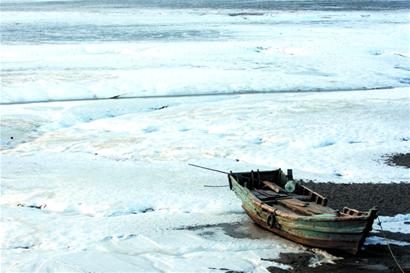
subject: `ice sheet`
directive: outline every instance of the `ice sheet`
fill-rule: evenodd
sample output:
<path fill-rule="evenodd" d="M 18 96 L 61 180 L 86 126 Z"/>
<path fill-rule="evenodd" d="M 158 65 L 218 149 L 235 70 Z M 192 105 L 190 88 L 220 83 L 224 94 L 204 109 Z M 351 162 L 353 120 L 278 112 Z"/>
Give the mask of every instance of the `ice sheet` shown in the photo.
<path fill-rule="evenodd" d="M 113 160 L 148 161 L 168 161 L 177 160 L 183 162 L 209 160 L 216 167 L 211 160 L 222 159 L 231 161 L 222 168 L 228 170 L 240 164 L 267 169 L 278 167 L 295 169 L 296 176 L 323 181 L 368 182 L 380 182 L 384 183 L 405 181 L 409 179 L 408 169 L 386 165 L 384 155 L 408 151 L 409 129 L 409 88 L 403 89 L 356 92 L 244 95 L 188 98 L 134 99 L 42 104 L 22 106 L 3 106 L 1 145 L 7 153 L 68 152 L 78 152 L 107 157 Z"/>
<path fill-rule="evenodd" d="M 367 89 L 408 86 L 410 77 L 409 54 L 410 35 L 403 35 L 409 31 L 409 19 L 407 11 L 398 10 L 387 13 L 368 11 L 353 11 L 344 13 L 331 11 L 261 11 L 226 9 L 143 9 L 97 8 L 79 12 L 69 5 L 66 10 L 45 9 L 20 11 L 8 10 L 2 12 L 1 79 L 1 94 L 0 101 L 4 103 L 92 98 L 205 94 L 224 93 Z"/>

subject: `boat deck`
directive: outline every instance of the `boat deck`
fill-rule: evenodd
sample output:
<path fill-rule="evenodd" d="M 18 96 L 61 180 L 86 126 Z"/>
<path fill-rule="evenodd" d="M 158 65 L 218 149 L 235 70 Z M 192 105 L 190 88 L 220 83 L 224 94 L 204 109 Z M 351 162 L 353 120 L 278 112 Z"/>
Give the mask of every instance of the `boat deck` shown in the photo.
<path fill-rule="evenodd" d="M 323 214 L 332 214 L 336 215 L 337 211 L 329 207 L 320 205 L 315 202 L 311 201 L 311 197 L 306 195 L 299 195 L 291 193 L 289 194 L 281 193 L 277 193 L 271 190 L 265 189 L 255 189 L 251 191 L 257 199 L 273 208 L 279 209 L 288 213 L 296 215 L 300 215 L 309 216 Z"/>

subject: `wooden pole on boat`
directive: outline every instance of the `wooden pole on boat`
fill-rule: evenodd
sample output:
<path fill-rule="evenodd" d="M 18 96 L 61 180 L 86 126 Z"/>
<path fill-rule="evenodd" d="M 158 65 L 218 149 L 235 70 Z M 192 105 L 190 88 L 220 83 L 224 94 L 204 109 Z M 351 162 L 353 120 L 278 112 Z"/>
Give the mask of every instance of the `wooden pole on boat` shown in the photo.
<path fill-rule="evenodd" d="M 214 169 L 210 168 L 197 165 L 189 163 L 187 164 L 194 167 L 195 167 L 204 169 L 212 171 L 221 173 L 226 174 L 228 174 L 229 176 L 230 173 Z"/>
<path fill-rule="evenodd" d="M 232 176 L 233 174 L 232 172 L 230 173 L 223 171 L 206 167 L 193 164 L 189 163 L 188 164 L 188 165 L 199 168 L 216 172 L 225 174 L 230 175 Z M 245 183 L 249 182 L 250 181 L 252 180 L 248 177 L 238 174 L 234 174 L 237 178 L 237 180 L 239 180 L 238 177 L 242 177 L 241 178 L 246 180 Z"/>

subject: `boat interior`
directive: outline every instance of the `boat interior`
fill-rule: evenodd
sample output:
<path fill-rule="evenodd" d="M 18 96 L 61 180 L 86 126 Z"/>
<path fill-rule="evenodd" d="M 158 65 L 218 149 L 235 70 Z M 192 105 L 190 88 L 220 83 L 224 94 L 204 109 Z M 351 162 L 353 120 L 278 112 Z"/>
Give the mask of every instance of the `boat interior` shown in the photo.
<path fill-rule="evenodd" d="M 286 183 L 293 182 L 292 170 L 288 170 L 286 174 L 280 169 L 272 171 L 253 171 L 246 173 L 231 173 L 231 176 L 235 177 L 239 184 L 249 189 L 253 193 L 256 198 L 265 204 L 274 208 L 278 208 L 301 215 L 309 215 L 328 214 L 339 215 L 339 211 L 333 209 L 327 206 L 327 198 L 309 189 L 298 183 L 294 184 L 293 192 L 290 192 L 285 190 Z"/>

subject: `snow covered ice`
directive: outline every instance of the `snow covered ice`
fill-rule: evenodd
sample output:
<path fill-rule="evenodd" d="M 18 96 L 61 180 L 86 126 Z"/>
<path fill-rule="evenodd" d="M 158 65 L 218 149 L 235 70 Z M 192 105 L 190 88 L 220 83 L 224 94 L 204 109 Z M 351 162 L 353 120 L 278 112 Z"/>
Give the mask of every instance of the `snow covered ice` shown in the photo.
<path fill-rule="evenodd" d="M 186 163 L 195 163 L 227 171 L 243 171 L 252 169 L 293 168 L 295 176 L 321 181 L 390 183 L 409 180 L 408 169 L 386 165 L 382 158 L 384 154 L 407 152 L 409 148 L 410 45 L 408 11 L 402 1 L 379 1 L 372 7 L 351 7 L 347 1 L 333 5 L 307 9 L 308 2 L 301 1 L 295 9 L 287 1 L 278 1 L 276 8 L 229 1 L 186 2 L 188 7 L 181 6 L 184 1 L 126 1 L 115 3 L 111 1 L 1 1 L 1 140 L 1 224 L 2 272 L 220 272 L 220 268 L 249 272 L 266 272 L 267 266 L 288 267 L 265 259 L 274 259 L 282 252 L 302 252 L 305 248 L 257 228 L 243 212 L 240 202 L 228 188 L 203 187 L 227 185 L 227 176 L 190 168 Z M 387 230 L 409 233 L 404 224 L 409 215 L 382 218 Z M 317 262 L 328 262 L 335 257 L 317 251 Z M 375 236 L 368 240 L 368 244 L 387 243 Z M 104 100 L 115 96 L 121 99 Z"/>

